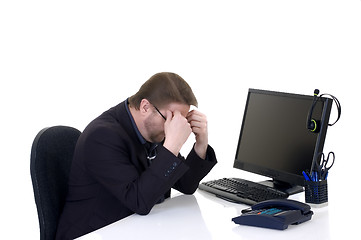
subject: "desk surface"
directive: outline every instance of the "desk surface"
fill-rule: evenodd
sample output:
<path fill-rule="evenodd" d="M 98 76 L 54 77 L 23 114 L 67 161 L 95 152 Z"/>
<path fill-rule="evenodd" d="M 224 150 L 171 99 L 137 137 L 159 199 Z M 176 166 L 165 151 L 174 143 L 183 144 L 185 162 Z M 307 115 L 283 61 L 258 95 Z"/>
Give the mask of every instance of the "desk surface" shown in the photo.
<path fill-rule="evenodd" d="M 356 226 L 351 226 L 349 221 L 344 213 L 344 209 L 329 203 L 320 207 L 311 206 L 314 214 L 311 220 L 296 226 L 289 226 L 289 228 L 283 231 L 238 225 L 231 221 L 232 218 L 241 214 L 241 210 L 248 207 L 247 205 L 231 203 L 201 190 L 199 190 L 193 195 L 184 195 L 177 192 L 172 195 L 172 197 L 161 204 L 156 205 L 148 215 L 142 216 L 135 214 L 82 237 L 78 240 L 85 240 L 90 239 L 95 240 L 100 239 L 104 240 L 117 239 L 173 239 L 171 240 L 185 239 L 189 240 L 194 239 L 212 239 L 216 240 L 221 239 L 266 239 L 290 239 L 294 240 L 299 239 L 341 239 L 342 236 L 352 236 L 351 231 L 357 230 Z M 304 202 L 304 193 L 299 193 L 289 198 Z"/>

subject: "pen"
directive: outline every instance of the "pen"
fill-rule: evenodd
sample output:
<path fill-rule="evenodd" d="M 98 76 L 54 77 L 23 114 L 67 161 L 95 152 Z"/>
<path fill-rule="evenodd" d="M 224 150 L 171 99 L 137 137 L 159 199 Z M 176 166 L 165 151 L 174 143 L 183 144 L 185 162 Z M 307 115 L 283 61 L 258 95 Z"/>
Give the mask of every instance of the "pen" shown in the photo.
<path fill-rule="evenodd" d="M 319 180 L 318 177 L 318 172 L 317 171 L 313 171 L 312 175 L 311 176 L 311 180 L 315 182 L 317 182 Z"/>
<path fill-rule="evenodd" d="M 322 180 L 326 180 L 328 175 L 328 170 L 322 170 L 321 174 L 321 178 Z"/>
<path fill-rule="evenodd" d="M 310 177 L 308 175 L 304 170 L 302 173 L 306 181 L 310 181 Z"/>

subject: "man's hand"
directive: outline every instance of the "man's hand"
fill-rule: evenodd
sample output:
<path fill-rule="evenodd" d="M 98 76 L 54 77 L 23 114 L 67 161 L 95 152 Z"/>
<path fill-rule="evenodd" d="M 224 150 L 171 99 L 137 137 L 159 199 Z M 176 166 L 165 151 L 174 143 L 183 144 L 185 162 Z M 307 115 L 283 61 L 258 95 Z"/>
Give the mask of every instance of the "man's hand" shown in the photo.
<path fill-rule="evenodd" d="M 178 156 L 179 152 L 184 144 L 187 140 L 192 131 L 190 123 L 187 120 L 179 111 L 175 111 L 174 113 L 168 110 L 167 112 L 165 126 L 164 124 L 165 140 L 163 146 L 173 153 L 176 156 Z"/>
<path fill-rule="evenodd" d="M 196 110 L 191 110 L 187 115 L 187 119 L 191 127 L 192 131 L 195 135 L 196 139 L 195 147 L 194 147 L 196 152 L 200 158 L 205 159 L 206 157 L 206 153 L 208 146 L 208 135 L 207 116 L 202 113 Z"/>

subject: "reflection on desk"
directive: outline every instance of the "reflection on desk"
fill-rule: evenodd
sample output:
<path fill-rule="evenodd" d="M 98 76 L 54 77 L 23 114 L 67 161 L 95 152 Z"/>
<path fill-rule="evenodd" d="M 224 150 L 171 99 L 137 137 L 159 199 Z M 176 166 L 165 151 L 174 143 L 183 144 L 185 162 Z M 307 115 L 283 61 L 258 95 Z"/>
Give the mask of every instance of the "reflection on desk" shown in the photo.
<path fill-rule="evenodd" d="M 104 240 L 117 239 L 173 239 L 171 240 L 185 239 L 190 240 L 195 239 L 199 240 L 206 239 L 222 240 L 239 239 L 269 239 L 310 239 L 310 233 L 313 239 L 330 239 L 328 206 L 320 208 L 312 208 L 315 214 L 311 220 L 302 224 L 295 226 L 290 226 L 285 231 L 237 225 L 231 219 L 241 214 L 241 210 L 248 207 L 247 205 L 233 203 L 217 198 L 213 195 L 198 189 L 194 195 L 183 195 L 178 193 L 173 194 L 171 199 L 168 199 L 161 204 L 155 206 L 149 214 L 145 216 L 134 214 L 126 218 L 77 239 L 84 240 L 90 239 L 95 240 L 100 239 Z M 304 192 L 291 196 L 292 199 L 303 201 L 304 197 Z"/>
<path fill-rule="evenodd" d="M 193 195 L 179 195 L 166 200 L 161 204 L 155 206 L 149 215 L 143 216 L 135 214 L 80 238 L 78 240 L 93 239 L 152 239 L 152 238 L 172 240 L 181 239 L 211 239 L 211 236 L 204 222 L 196 197 Z"/>

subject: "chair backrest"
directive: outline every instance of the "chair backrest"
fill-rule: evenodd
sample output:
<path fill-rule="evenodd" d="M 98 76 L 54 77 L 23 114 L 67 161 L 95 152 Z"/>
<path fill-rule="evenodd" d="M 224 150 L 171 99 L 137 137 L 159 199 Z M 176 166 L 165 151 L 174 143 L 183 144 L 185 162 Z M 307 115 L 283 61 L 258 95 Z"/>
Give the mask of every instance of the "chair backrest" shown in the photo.
<path fill-rule="evenodd" d="M 68 179 L 74 151 L 77 140 L 81 133 L 80 131 L 74 128 L 65 126 L 56 126 L 42 129 L 37 135 L 34 140 L 31 151 L 30 168 L 35 200 L 38 214 L 40 230 L 40 240 L 55 239 L 55 236 L 59 218 L 63 208 L 68 188 Z"/>

